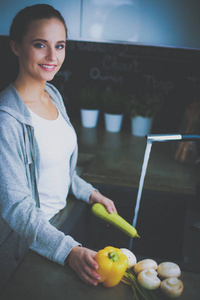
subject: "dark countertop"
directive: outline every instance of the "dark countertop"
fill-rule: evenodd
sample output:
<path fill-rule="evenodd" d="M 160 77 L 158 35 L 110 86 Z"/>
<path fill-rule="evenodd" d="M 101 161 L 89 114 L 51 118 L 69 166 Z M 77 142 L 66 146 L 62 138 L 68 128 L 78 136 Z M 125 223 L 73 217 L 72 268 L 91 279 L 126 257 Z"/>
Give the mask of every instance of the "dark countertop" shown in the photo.
<path fill-rule="evenodd" d="M 18 299 L 25 300 L 29 299 L 30 300 L 64 300 L 68 299 L 73 300 L 81 300 L 85 299 L 90 300 L 106 300 L 110 299 L 121 300 L 133 300 L 133 293 L 130 286 L 120 282 L 116 287 L 110 288 L 106 288 L 102 285 L 98 285 L 97 287 L 90 286 L 81 281 L 78 277 L 68 266 L 64 267 L 47 260 L 36 254 L 31 251 L 27 255 L 10 282 L 7 286 L 0 298 L 2 300 L 13 300 Z M 184 300 L 198 300 L 200 291 L 199 283 L 200 281 L 200 275 L 187 272 L 183 272 L 181 278 L 184 283 L 184 293 L 177 299 Z"/>
<path fill-rule="evenodd" d="M 91 159 L 84 170 L 82 175 L 87 181 L 105 183 L 128 186 L 138 188 L 139 182 L 144 156 L 146 145 L 146 138 L 136 137 L 127 132 L 113 133 L 106 132 L 104 129 L 88 129 L 81 127 L 77 127 L 80 155 L 90 155 Z M 171 142 L 153 143 L 144 184 L 144 189 L 167 191 L 192 195 L 196 194 L 196 185 L 200 183 L 200 164 L 188 163 L 182 164 L 174 160 L 175 152 L 179 142 L 173 141 Z"/>
<path fill-rule="evenodd" d="M 33 300 L 37 299 L 44 300 L 64 299 L 77 300 L 87 299 L 106 300 L 111 298 L 117 300 L 128 299 L 133 300 L 133 293 L 130 287 L 122 283 L 115 287 L 110 289 L 105 288 L 101 285 L 94 287 L 88 285 L 81 281 L 75 273 L 67 266 L 63 267 L 44 258 L 30 250 L 0 296 L 0 300 L 12 300 L 16 299 L 27 300 Z M 134 187 L 138 187 L 139 180 L 146 143 L 143 138 L 137 138 L 125 133 L 114 134 L 108 133 L 103 130 L 77 128 L 79 143 L 79 157 L 78 170 L 86 180 L 92 182 L 107 183 Z M 199 181 L 200 176 L 199 166 L 195 166 L 191 164 L 183 165 L 173 161 L 174 146 L 169 144 L 157 144 L 153 145 L 147 174 L 145 184 L 145 188 L 150 189 L 155 189 L 163 191 L 172 191 L 178 193 L 185 193 L 191 195 L 195 195 L 196 185 Z M 184 300 L 190 299 L 195 300 L 199 299 L 200 289 L 200 274 L 184 271 L 181 276 L 184 286 L 184 292 L 179 299 Z M 65 220 L 69 220 L 73 212 L 79 209 L 80 214 L 84 206 L 78 201 L 69 197 L 67 208 L 62 216 L 62 220 L 58 220 L 57 225 L 59 226 Z"/>

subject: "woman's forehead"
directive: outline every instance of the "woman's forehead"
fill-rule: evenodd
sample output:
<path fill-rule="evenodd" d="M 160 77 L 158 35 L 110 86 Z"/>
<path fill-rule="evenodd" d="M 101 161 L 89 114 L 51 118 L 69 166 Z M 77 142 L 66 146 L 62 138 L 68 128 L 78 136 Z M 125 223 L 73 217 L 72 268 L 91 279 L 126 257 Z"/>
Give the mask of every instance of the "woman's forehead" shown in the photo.
<path fill-rule="evenodd" d="M 66 37 L 66 32 L 65 27 L 62 22 L 58 19 L 57 18 L 53 18 L 49 19 L 45 18 L 46 19 L 41 19 L 32 21 L 29 25 L 26 32 L 25 37 L 31 38 L 33 39 L 35 38 L 40 39 L 54 39 L 56 38 L 57 40 L 64 39 L 65 41 Z"/>

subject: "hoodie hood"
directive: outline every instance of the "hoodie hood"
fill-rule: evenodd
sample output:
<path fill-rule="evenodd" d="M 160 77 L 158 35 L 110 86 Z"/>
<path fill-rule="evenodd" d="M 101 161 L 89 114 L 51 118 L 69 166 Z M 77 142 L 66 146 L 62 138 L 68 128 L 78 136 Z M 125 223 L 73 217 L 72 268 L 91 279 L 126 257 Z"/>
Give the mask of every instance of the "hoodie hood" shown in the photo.
<path fill-rule="evenodd" d="M 15 88 L 11 83 L 5 90 L 0 93 L 0 110 L 6 112 L 15 118 L 20 122 L 25 124 L 28 125 L 32 126 L 32 122 L 30 114 L 26 105 L 23 101 Z"/>
<path fill-rule="evenodd" d="M 0 93 L 0 110 L 5 112 L 9 114 L 15 118 L 20 122 L 26 125 L 34 126 L 32 124 L 32 119 L 28 109 L 26 105 L 13 85 L 14 84 L 10 84 L 7 88 Z M 47 83 L 45 87 L 45 90 L 49 95 L 51 99 L 54 104 L 61 112 L 63 116 L 70 125 L 70 121 L 63 103 L 61 96 L 57 90 L 54 86 L 48 83 Z"/>

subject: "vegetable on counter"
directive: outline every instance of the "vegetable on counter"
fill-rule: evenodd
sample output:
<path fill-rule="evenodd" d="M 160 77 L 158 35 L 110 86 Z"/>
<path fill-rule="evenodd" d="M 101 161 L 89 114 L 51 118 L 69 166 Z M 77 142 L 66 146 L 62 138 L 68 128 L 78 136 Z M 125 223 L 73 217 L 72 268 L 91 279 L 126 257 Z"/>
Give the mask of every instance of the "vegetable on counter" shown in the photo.
<path fill-rule="evenodd" d="M 164 262 L 159 264 L 157 270 L 159 277 L 161 277 L 163 279 L 171 277 L 179 277 L 181 275 L 181 271 L 178 265 L 172 262 Z"/>
<path fill-rule="evenodd" d="M 182 294 L 183 290 L 183 285 L 182 281 L 175 277 L 171 277 L 173 278 L 168 278 L 162 281 L 160 287 L 160 288 L 164 294 L 170 298 L 176 298 L 180 296 Z"/>
<path fill-rule="evenodd" d="M 160 280 L 157 276 L 157 272 L 152 268 L 148 269 L 145 269 L 139 273 L 137 279 L 140 285 L 145 288 L 149 290 L 153 290 L 157 289 L 160 285 L 161 281 Z"/>
<path fill-rule="evenodd" d="M 124 254 L 127 256 L 128 260 L 128 268 L 130 268 L 134 267 L 137 262 L 136 256 L 135 256 L 133 252 L 128 249 L 124 248 L 121 248 L 121 250 L 123 253 Z"/>
<path fill-rule="evenodd" d="M 162 297 L 163 295 L 159 289 L 153 290 L 149 290 L 145 288 L 140 285 L 137 279 L 137 275 L 134 273 L 133 269 L 127 269 L 124 276 L 121 281 L 126 284 L 130 285 L 133 291 L 133 299 L 138 300 L 158 300 L 163 299 Z"/>
<path fill-rule="evenodd" d="M 134 267 L 134 272 L 137 274 L 145 269 L 147 269 L 154 268 L 152 269 L 156 270 L 158 266 L 156 262 L 157 261 L 155 261 L 151 259 L 146 259 L 139 261 Z"/>
<path fill-rule="evenodd" d="M 96 271 L 101 277 L 100 281 L 98 282 L 102 282 L 105 287 L 112 287 L 117 285 L 121 280 L 125 273 L 127 268 L 128 268 L 128 260 L 127 256 L 123 254 L 121 250 L 117 248 L 109 246 L 105 247 L 105 248 L 98 251 L 94 258 L 97 263 L 99 267 Z"/>
<path fill-rule="evenodd" d="M 170 262 L 163 262 L 158 265 L 154 260 L 150 259 L 145 259 L 140 261 L 132 268 L 128 268 L 125 273 L 121 281 L 127 284 L 131 285 L 134 295 L 134 299 L 139 300 L 146 300 L 155 299 L 157 300 L 169 298 L 175 298 L 179 297 L 182 293 L 184 288 L 182 281 L 177 278 L 181 275 L 181 271 L 178 265 L 174 263 Z"/>
<path fill-rule="evenodd" d="M 139 237 L 139 236 L 136 229 L 124 219 L 120 216 L 114 212 L 110 213 L 108 213 L 108 212 L 104 205 L 103 205 L 99 203 L 95 203 L 92 207 L 92 213 L 96 216 L 108 223 L 116 227 L 131 237 Z"/>

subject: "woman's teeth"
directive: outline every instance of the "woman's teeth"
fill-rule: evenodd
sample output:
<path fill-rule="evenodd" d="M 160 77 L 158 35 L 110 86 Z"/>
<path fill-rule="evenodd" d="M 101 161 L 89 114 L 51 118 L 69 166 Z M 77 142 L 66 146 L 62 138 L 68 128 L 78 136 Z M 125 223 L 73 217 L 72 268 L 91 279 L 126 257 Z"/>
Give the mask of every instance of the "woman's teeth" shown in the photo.
<path fill-rule="evenodd" d="M 39 65 L 44 68 L 51 69 L 55 68 L 55 65 L 50 66 L 48 65 Z"/>

